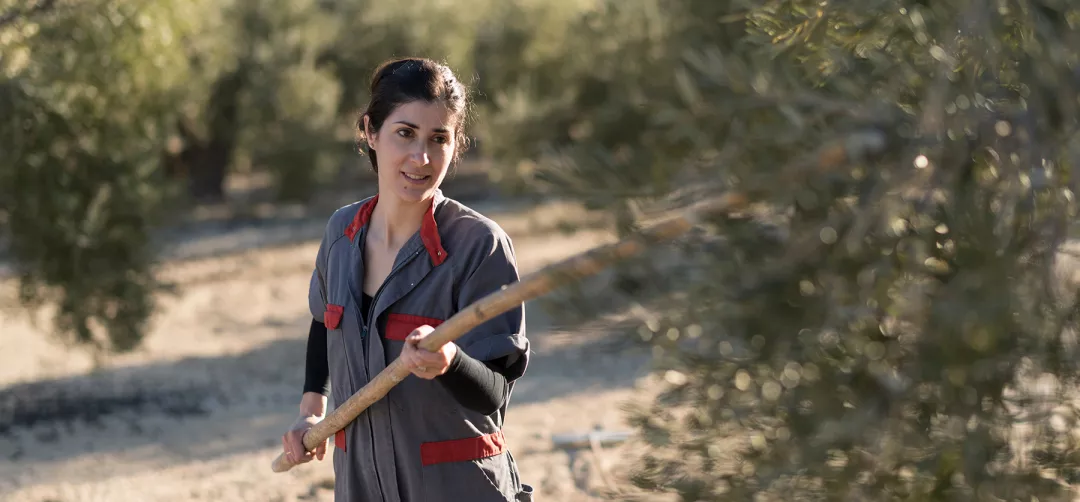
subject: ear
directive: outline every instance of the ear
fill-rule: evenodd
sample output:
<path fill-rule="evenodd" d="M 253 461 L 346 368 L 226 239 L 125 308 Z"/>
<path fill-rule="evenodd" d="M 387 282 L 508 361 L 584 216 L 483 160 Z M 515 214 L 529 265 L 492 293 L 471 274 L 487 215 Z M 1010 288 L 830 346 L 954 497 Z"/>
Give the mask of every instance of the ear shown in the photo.
<path fill-rule="evenodd" d="M 366 114 L 363 117 L 364 137 L 368 147 L 374 150 L 374 143 L 376 139 L 376 133 L 372 130 L 370 120 L 370 116 Z"/>

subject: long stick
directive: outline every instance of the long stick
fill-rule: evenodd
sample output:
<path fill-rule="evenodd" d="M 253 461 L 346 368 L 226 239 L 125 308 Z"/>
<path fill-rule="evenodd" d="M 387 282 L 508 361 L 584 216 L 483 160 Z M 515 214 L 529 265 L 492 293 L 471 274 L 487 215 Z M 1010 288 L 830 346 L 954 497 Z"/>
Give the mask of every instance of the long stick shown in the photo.
<path fill-rule="evenodd" d="M 740 194 L 729 194 L 692 207 L 683 214 L 653 226 L 637 234 L 612 244 L 602 246 L 550 265 L 479 300 L 441 324 L 418 345 L 425 350 L 436 351 L 445 344 L 454 341 L 491 318 L 560 287 L 598 273 L 617 262 L 640 254 L 651 245 L 679 237 L 691 229 L 701 217 L 727 213 L 746 205 L 748 199 Z M 305 433 L 303 442 L 309 452 L 353 421 L 366 409 L 384 396 L 398 383 L 412 373 L 398 357 L 372 380 Z M 293 467 L 282 452 L 274 461 L 272 467 L 274 472 L 285 472 Z"/>
<path fill-rule="evenodd" d="M 615 243 L 599 247 L 548 266 L 481 299 L 444 322 L 419 344 L 425 350 L 436 351 L 444 344 L 455 340 L 489 319 L 525 302 L 543 295 L 559 287 L 598 273 L 616 262 L 638 255 L 650 245 L 679 237 L 691 229 L 699 219 L 714 215 L 721 215 L 746 207 L 750 201 L 746 193 L 729 193 L 716 198 L 696 204 L 680 215 L 653 226 L 635 235 Z M 350 423 L 372 404 L 380 399 L 411 373 L 398 358 L 326 417 L 306 432 L 302 441 L 309 452 Z M 831 170 L 849 161 L 858 160 L 882 151 L 886 145 L 886 136 L 874 128 L 855 132 L 834 143 L 825 145 L 809 158 L 786 167 L 770 183 L 792 183 L 812 171 Z M 293 467 L 282 453 L 272 463 L 273 472 L 285 472 Z"/>

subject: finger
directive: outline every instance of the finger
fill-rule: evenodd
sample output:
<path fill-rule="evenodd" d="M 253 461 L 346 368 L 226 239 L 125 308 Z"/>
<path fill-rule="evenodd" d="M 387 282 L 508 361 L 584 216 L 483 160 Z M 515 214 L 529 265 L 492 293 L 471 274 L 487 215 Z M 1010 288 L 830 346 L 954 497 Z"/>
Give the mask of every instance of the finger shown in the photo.
<path fill-rule="evenodd" d="M 410 369 L 410 371 L 416 371 L 424 365 L 414 354 L 403 354 L 400 356 L 406 367 Z"/>
<path fill-rule="evenodd" d="M 406 362 L 413 368 L 429 368 L 433 366 L 437 366 L 439 363 L 439 358 L 433 357 L 431 353 L 426 353 L 421 349 L 417 349 L 410 353 Z"/>
<path fill-rule="evenodd" d="M 297 459 L 298 463 L 306 463 L 312 460 L 314 456 L 314 452 L 306 450 L 301 441 L 298 445 L 293 448 L 294 455 Z"/>
<path fill-rule="evenodd" d="M 422 362 L 419 366 L 413 369 L 413 374 L 420 378 L 429 380 L 433 378 L 433 370 L 432 365 L 423 363 Z"/>
<path fill-rule="evenodd" d="M 415 344 L 417 343 L 426 337 L 425 333 L 419 329 L 415 329 L 407 336 L 406 340 L 410 341 L 410 343 Z"/>
<path fill-rule="evenodd" d="M 288 455 L 288 459 L 289 463 L 298 463 L 298 459 L 296 457 L 296 448 L 293 444 L 292 438 L 287 438 L 285 441 L 285 450 Z"/>
<path fill-rule="evenodd" d="M 307 453 L 303 447 L 302 442 L 298 441 L 297 442 L 295 438 L 290 446 L 290 450 L 296 462 L 300 463 L 304 463 L 304 458 Z"/>
<path fill-rule="evenodd" d="M 422 372 L 426 372 L 434 366 L 437 366 L 437 362 L 421 358 L 417 358 L 415 363 L 414 368 L 418 369 Z"/>
<path fill-rule="evenodd" d="M 290 438 L 290 443 L 289 448 L 292 453 L 295 460 L 298 461 L 302 460 L 301 457 L 306 451 L 305 446 L 304 448 L 302 437 L 304 436 L 301 434 L 293 434 Z"/>
<path fill-rule="evenodd" d="M 438 363 L 442 361 L 443 357 L 441 353 L 437 352 L 430 352 L 423 349 L 418 348 L 415 354 L 414 353 L 415 358 L 424 363 Z"/>
<path fill-rule="evenodd" d="M 282 438 L 283 445 L 283 449 L 287 459 L 290 464 L 296 464 L 296 460 L 292 453 L 292 449 L 289 442 L 285 435 Z"/>
<path fill-rule="evenodd" d="M 399 356 L 402 360 L 405 363 L 411 368 L 415 366 L 419 363 L 417 356 L 417 348 L 406 345 L 403 349 Z"/>
<path fill-rule="evenodd" d="M 420 366 L 425 373 L 437 373 L 441 371 L 445 366 L 445 362 L 441 359 L 436 359 L 432 360 L 425 360 L 421 362 Z"/>

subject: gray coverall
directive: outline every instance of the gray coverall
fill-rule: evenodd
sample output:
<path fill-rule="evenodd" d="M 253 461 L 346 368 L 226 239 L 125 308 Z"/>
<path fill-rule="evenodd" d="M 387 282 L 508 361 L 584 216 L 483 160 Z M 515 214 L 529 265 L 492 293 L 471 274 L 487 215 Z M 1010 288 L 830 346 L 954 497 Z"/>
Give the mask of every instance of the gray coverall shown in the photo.
<path fill-rule="evenodd" d="M 327 327 L 328 359 L 333 403 L 342 403 L 399 356 L 406 336 L 421 324 L 436 326 L 463 308 L 519 278 L 511 240 L 495 222 L 437 191 L 420 229 L 399 251 L 393 269 L 372 301 L 372 312 L 362 316 L 359 311 L 364 277 L 362 245 L 377 195 L 336 210 L 327 224 L 311 280 L 309 296 L 310 313 Z M 440 382 L 409 376 L 334 437 L 335 500 L 339 502 L 461 502 L 532 501 L 532 487 L 522 483 L 502 432 L 507 405 L 487 417 L 460 406 Z M 512 392 L 514 379 L 523 375 L 530 354 L 525 331 L 523 304 L 485 322 L 456 341 L 462 351 L 481 361 L 509 356 L 516 374 L 506 375 Z"/>

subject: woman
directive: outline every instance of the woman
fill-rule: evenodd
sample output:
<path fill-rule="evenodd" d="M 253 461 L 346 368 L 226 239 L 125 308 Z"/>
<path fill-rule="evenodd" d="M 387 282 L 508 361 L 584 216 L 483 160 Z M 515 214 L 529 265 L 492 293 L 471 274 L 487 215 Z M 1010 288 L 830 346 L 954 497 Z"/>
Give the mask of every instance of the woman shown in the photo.
<path fill-rule="evenodd" d="M 302 434 L 325 416 L 328 386 L 335 403 L 341 403 L 400 356 L 413 373 L 334 437 L 335 500 L 352 502 L 531 501 L 532 488 L 520 482 L 515 462 L 507 448 L 501 431 L 514 381 L 524 374 L 529 358 L 522 305 L 494 318 L 434 353 L 416 346 L 437 325 L 470 304 L 518 278 L 512 241 L 494 221 L 443 195 L 438 187 L 464 144 L 464 121 L 468 112 L 467 90 L 448 68 L 425 58 L 387 61 L 375 71 L 370 86 L 371 101 L 356 125 L 378 179 L 378 195 L 338 209 L 328 221 L 310 284 L 309 305 L 313 319 L 309 335 L 306 380 L 300 406 L 300 418 L 281 439 L 288 461 L 299 464 L 324 457 L 326 445 L 304 452 Z"/>

